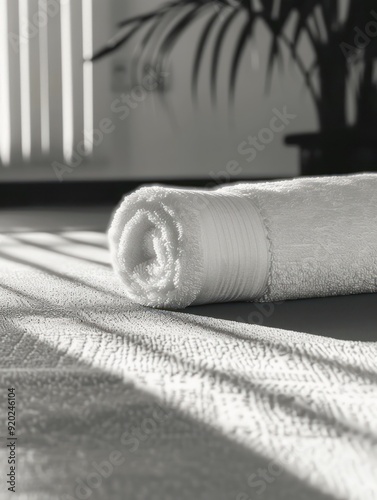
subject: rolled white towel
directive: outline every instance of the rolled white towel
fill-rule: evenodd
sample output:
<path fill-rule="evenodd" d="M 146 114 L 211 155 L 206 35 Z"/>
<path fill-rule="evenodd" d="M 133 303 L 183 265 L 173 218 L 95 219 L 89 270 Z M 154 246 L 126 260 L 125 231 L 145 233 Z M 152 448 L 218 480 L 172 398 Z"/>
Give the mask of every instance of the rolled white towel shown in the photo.
<path fill-rule="evenodd" d="M 192 304 L 233 301 L 268 301 L 377 291 L 377 174 L 362 174 L 353 176 L 307 178 L 261 183 L 244 183 L 213 189 L 184 189 L 160 186 L 144 187 L 125 197 L 115 213 L 109 231 L 109 237 L 113 266 L 125 285 L 126 294 L 131 300 L 144 305 L 156 307 L 182 308 Z"/>

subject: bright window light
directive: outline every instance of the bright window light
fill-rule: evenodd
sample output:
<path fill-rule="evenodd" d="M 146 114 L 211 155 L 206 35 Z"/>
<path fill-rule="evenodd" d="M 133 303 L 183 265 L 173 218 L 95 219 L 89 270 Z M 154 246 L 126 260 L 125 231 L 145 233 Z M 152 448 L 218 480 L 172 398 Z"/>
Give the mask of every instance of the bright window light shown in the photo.
<path fill-rule="evenodd" d="M 39 31 L 39 41 L 40 63 L 40 88 L 41 110 L 41 141 L 42 153 L 46 155 L 50 152 L 50 120 L 49 97 L 49 64 L 48 57 L 49 59 L 48 44 L 48 23 L 47 23 L 40 26 Z M 47 12 L 47 0 L 39 0 L 39 10 L 40 14 Z"/>
<path fill-rule="evenodd" d="M 91 154 L 93 150 L 93 142 L 92 138 L 93 130 L 93 63 L 87 60 L 93 56 L 93 7 L 92 0 L 82 0 L 83 33 L 83 45 L 84 71 L 83 76 L 84 94 L 84 124 L 85 136 L 84 140 L 87 153 Z"/>
<path fill-rule="evenodd" d="M 61 3 L 61 47 L 62 69 L 62 93 L 63 115 L 63 154 L 67 163 L 71 163 L 74 144 L 74 114 L 73 91 L 73 72 L 72 49 L 71 18 L 71 0 L 67 0 Z"/>
<path fill-rule="evenodd" d="M 20 79 L 21 101 L 21 124 L 22 152 L 24 161 L 29 161 L 31 157 L 31 107 L 30 84 L 30 56 L 29 37 L 27 33 L 29 14 L 28 0 L 19 0 L 19 20 L 20 54 Z"/>
<path fill-rule="evenodd" d="M 3 166 L 8 166 L 10 162 L 11 147 L 10 100 L 9 69 L 9 50 L 7 34 L 8 34 L 8 11 L 7 0 L 0 0 L 0 104 L 1 114 L 0 118 L 1 122 L 0 147 L 0 158 Z"/>

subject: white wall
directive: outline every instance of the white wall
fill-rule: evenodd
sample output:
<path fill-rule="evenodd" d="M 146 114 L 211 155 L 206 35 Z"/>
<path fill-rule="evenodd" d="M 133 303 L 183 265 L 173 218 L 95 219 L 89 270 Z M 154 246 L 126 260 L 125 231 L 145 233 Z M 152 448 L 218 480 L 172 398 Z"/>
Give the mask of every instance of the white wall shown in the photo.
<path fill-rule="evenodd" d="M 265 94 L 265 71 L 270 38 L 263 26 L 259 26 L 256 33 L 257 42 L 253 49 L 259 53 L 259 69 L 251 69 L 251 49 L 245 52 L 239 77 L 233 124 L 230 118 L 226 85 L 229 75 L 230 60 L 235 36 L 239 33 L 241 19 L 233 25 L 234 37 L 230 36 L 225 44 L 219 81 L 219 106 L 215 109 L 211 108 L 209 96 L 209 57 L 204 63 L 201 83 L 199 110 L 194 109 L 190 92 L 191 64 L 200 28 L 199 24 L 184 35 L 173 53 L 170 68 L 173 88 L 165 95 L 174 117 L 170 116 L 161 104 L 158 94 L 152 93 L 117 127 L 115 141 L 116 169 L 124 176 L 136 178 L 143 177 L 207 177 L 209 173 L 222 171 L 230 160 L 236 160 L 240 165 L 240 177 L 283 175 L 295 175 L 298 171 L 298 157 L 297 150 L 284 146 L 283 141 L 284 134 L 313 130 L 317 127 L 313 106 L 297 70 L 287 57 L 285 75 L 275 72 L 271 93 Z M 270 122 L 274 108 L 284 109 L 298 116 L 260 152 L 252 162 L 246 161 L 246 157 L 238 154 L 238 145 L 250 135 L 255 135 Z M 145 0 L 141 5 L 139 0 L 131 2 L 116 0 L 115 16 L 118 20 L 152 6 L 156 6 L 156 2 Z M 310 51 L 303 46 L 303 57 L 310 58 Z M 127 61 L 128 52 L 124 50 L 124 60 Z M 117 58 L 123 58 L 120 53 Z"/>

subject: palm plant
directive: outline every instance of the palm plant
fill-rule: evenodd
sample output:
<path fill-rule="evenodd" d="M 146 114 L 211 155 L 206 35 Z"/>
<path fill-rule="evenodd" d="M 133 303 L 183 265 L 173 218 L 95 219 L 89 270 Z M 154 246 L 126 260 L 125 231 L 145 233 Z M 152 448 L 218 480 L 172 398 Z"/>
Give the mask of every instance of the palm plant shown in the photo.
<path fill-rule="evenodd" d="M 234 99 L 237 77 L 243 54 L 255 32 L 255 27 L 258 22 L 264 23 L 271 35 L 266 80 L 269 85 L 274 65 L 283 62 L 283 49 L 287 50 L 301 73 L 305 85 L 313 99 L 321 131 L 325 133 L 347 129 L 347 91 L 351 74 L 358 72 L 359 83 L 354 90 L 354 103 L 357 109 L 356 126 L 363 128 L 377 128 L 377 87 L 374 81 L 377 55 L 377 12 L 372 9 L 377 8 L 375 0 L 172 0 L 147 13 L 121 21 L 119 31 L 113 39 L 94 56 L 94 61 L 112 52 L 133 39 L 137 40 L 131 72 L 136 78 L 147 59 L 156 68 L 162 68 L 167 64 L 171 51 L 183 34 L 195 23 L 204 17 L 193 60 L 192 71 L 192 89 L 194 98 L 197 93 L 199 75 L 203 67 L 203 57 L 206 50 L 211 52 L 209 77 L 212 93 L 215 99 L 219 65 L 227 33 L 236 27 L 235 22 L 240 16 L 243 20 L 242 28 L 235 33 L 237 38 L 229 70 L 229 96 Z M 305 37 L 310 43 L 314 57 L 309 65 L 300 54 L 300 45 Z"/>

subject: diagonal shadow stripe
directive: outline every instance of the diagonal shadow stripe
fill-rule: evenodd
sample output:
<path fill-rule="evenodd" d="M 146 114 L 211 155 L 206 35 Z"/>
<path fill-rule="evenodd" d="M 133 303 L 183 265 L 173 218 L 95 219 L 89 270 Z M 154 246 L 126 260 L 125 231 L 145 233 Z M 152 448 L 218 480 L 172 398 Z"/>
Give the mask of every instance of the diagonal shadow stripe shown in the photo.
<path fill-rule="evenodd" d="M 142 491 L 146 498 L 178 498 L 182 500 L 235 500 L 240 493 L 246 492 L 247 497 L 254 498 L 255 492 L 248 484 L 248 476 L 260 468 L 267 469 L 271 461 L 256 450 L 246 447 L 223 435 L 207 424 L 191 417 L 171 404 L 168 398 L 158 398 L 122 378 L 88 366 L 77 366 L 77 360 L 63 353 L 69 366 L 64 369 L 41 368 L 37 370 L 24 368 L 0 371 L 0 386 L 16 385 L 19 405 L 19 423 L 22 432 L 19 450 L 22 475 L 19 492 L 42 498 L 46 495 L 52 500 L 63 494 L 73 495 L 78 478 L 87 481 L 88 474 L 94 471 L 93 462 L 100 463 L 107 460 L 111 451 L 120 450 L 126 461 L 94 491 L 91 498 L 113 500 L 124 498 L 136 498 Z M 265 493 L 259 497 L 266 500 L 281 500 L 288 498 L 298 498 L 308 500 L 336 500 L 335 496 L 324 492 L 283 468 L 281 473 L 271 484 L 267 484 Z M 148 439 L 139 442 L 137 452 L 121 445 L 120 439 L 124 431 L 131 432 L 133 428 L 141 428 L 158 404 L 169 416 Z M 47 359 L 60 356 L 59 349 L 34 338 L 36 349 Z M 1 404 L 0 413 L 5 410 Z"/>
<path fill-rule="evenodd" d="M 0 257 L 9 261 L 29 267 L 37 270 L 55 279 L 59 279 L 75 285 L 79 285 L 90 289 L 97 292 L 111 296 L 118 299 L 123 297 L 121 296 L 123 295 L 114 293 L 108 290 L 102 289 L 82 280 L 77 277 L 72 277 L 66 274 L 61 273 L 51 269 L 45 266 L 31 262 L 24 258 L 18 257 L 13 256 L 3 251 L 0 251 Z"/>
<path fill-rule="evenodd" d="M 91 241 L 86 241 L 79 238 L 76 238 L 72 236 L 68 236 L 62 232 L 55 232 L 57 233 L 52 233 L 59 236 L 69 242 L 76 244 L 87 245 L 85 246 L 93 247 L 93 246 L 97 248 L 108 250 L 108 245 L 106 244 L 101 244 L 97 242 Z"/>
<path fill-rule="evenodd" d="M 49 252 L 62 255 L 73 259 L 80 260 L 86 262 L 95 264 L 107 268 L 111 268 L 110 264 L 102 262 L 90 257 L 84 257 L 71 254 L 67 251 L 46 245 L 40 243 L 32 242 L 26 239 L 24 239 L 18 235 L 12 235 L 13 239 L 23 244 L 24 245 L 34 247 Z"/>

